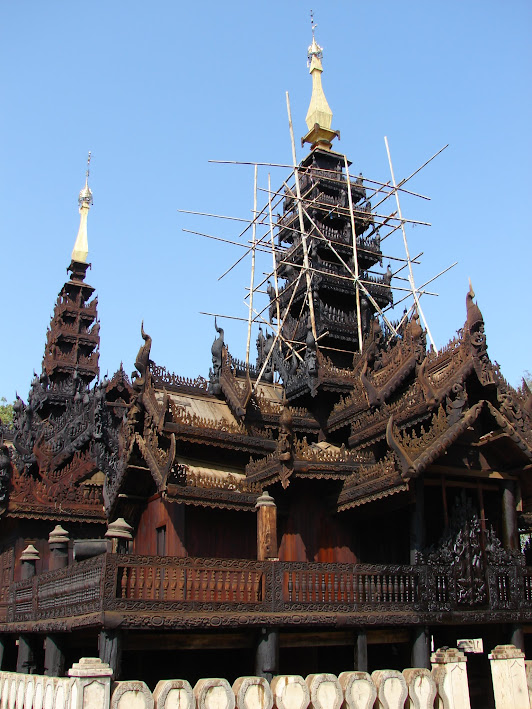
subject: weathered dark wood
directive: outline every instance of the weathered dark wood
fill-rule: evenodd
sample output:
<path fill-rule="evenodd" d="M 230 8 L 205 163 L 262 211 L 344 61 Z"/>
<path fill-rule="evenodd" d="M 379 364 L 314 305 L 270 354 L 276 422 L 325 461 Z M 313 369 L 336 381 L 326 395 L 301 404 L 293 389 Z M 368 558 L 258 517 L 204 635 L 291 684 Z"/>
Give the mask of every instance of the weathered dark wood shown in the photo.
<path fill-rule="evenodd" d="M 29 634 L 21 634 L 18 638 L 18 650 L 16 667 L 16 671 L 20 673 L 31 674 L 35 674 L 37 669 L 36 660 L 37 644 L 42 641 L 42 637 Z"/>
<path fill-rule="evenodd" d="M 367 634 L 366 629 L 362 628 L 356 630 L 354 648 L 354 670 L 357 671 L 368 672 L 368 667 Z"/>
<path fill-rule="evenodd" d="M 415 628 L 413 632 L 411 657 L 412 667 L 431 669 L 430 658 L 430 636 L 429 629 L 425 626 L 420 626 L 422 627 Z"/>
<path fill-rule="evenodd" d="M 518 543 L 516 506 L 515 482 L 505 480 L 502 484 L 502 541 L 504 546 L 508 549 L 518 549 Z"/>
<path fill-rule="evenodd" d="M 279 671 L 279 630 L 275 628 L 261 628 L 258 635 L 257 641 L 255 661 L 255 675 L 263 677 L 270 681 Z"/>
<path fill-rule="evenodd" d="M 510 630 L 510 636 L 509 643 L 513 645 L 519 649 L 523 652 L 525 652 L 525 637 L 523 625 L 519 624 L 512 624 Z"/>
<path fill-rule="evenodd" d="M 51 634 L 46 636 L 44 643 L 44 674 L 48 676 L 57 677 L 63 677 L 65 670 L 65 656 L 63 647 L 64 643 L 64 638 L 55 634 Z"/>
<path fill-rule="evenodd" d="M 412 490 L 414 499 L 411 511 L 410 522 L 410 565 L 417 563 L 419 556 L 425 547 L 425 500 L 424 483 L 423 478 L 419 478 L 412 482 Z"/>
<path fill-rule="evenodd" d="M 123 640 L 121 630 L 102 629 L 99 636 L 99 656 L 101 660 L 109 665 L 113 671 L 113 678 L 115 681 L 119 680 L 121 675 L 122 653 L 122 648 Z"/>
<path fill-rule="evenodd" d="M 269 558 L 276 558 L 278 554 L 277 539 L 277 508 L 272 497 L 265 492 L 258 499 L 256 506 L 257 510 L 257 560 L 265 560 Z"/>

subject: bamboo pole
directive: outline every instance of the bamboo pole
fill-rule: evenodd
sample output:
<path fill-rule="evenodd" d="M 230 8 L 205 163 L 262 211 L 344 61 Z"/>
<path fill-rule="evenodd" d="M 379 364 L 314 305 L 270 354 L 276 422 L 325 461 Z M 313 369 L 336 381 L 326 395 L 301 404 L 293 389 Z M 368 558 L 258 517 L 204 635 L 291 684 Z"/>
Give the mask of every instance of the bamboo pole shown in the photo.
<path fill-rule="evenodd" d="M 247 223 L 251 225 L 254 220 L 252 220 L 236 217 L 231 216 L 200 212 L 191 210 L 178 209 L 177 212 L 179 213 L 210 217 L 234 221 L 243 222 Z M 266 222 L 259 222 L 260 224 L 264 224 Z"/>
<path fill-rule="evenodd" d="M 252 324 L 254 285 L 255 268 L 256 258 L 256 227 L 257 205 L 257 186 L 258 166 L 254 165 L 254 191 L 253 212 L 254 216 L 252 230 L 251 270 L 250 283 L 249 315 L 248 322 L 248 328 L 246 350 L 246 360 L 245 358 L 246 369 L 249 370 L 249 364 L 250 348 Z"/>
<path fill-rule="evenodd" d="M 419 312 L 422 318 L 431 342 L 435 350 L 437 351 L 437 349 L 428 324 L 423 311 L 419 303 L 419 299 L 416 292 L 411 261 L 406 233 L 402 219 L 402 214 L 399 196 L 397 192 L 395 194 L 398 213 L 401 219 L 401 228 L 406 256 L 408 261 L 409 278 L 413 297 Z M 386 147 L 392 180 L 394 187 L 396 186 L 396 182 L 387 137 L 384 137 Z"/>
<path fill-rule="evenodd" d="M 305 273 L 311 322 L 311 326 L 314 339 L 316 340 L 317 336 L 315 318 L 313 297 L 312 293 L 311 276 L 308 269 L 309 268 L 308 253 L 306 237 L 304 226 L 303 211 L 301 197 L 299 178 L 299 171 L 297 165 L 294 136 L 289 96 L 286 91 L 286 98 L 293 160 L 293 167 L 295 178 L 296 191 L 298 202 L 298 209 L 303 251 L 303 259 L 306 273 Z"/>
<path fill-rule="evenodd" d="M 276 301 L 277 324 L 280 322 L 280 306 L 278 298 L 279 296 L 278 282 L 276 258 L 276 254 L 274 242 L 273 223 L 271 200 L 271 195 L 269 198 L 269 218 L 270 232 L 272 256 L 274 284 Z M 268 173 L 268 189 L 271 190 L 271 177 Z"/>
<path fill-rule="evenodd" d="M 347 189 L 352 235 L 353 260 L 355 277 L 356 305 L 359 353 L 361 353 L 363 348 L 361 315 L 360 294 L 359 269 L 356 236 L 356 228 L 354 216 L 351 188 L 348 163 L 346 156 L 344 154 L 344 161 L 346 173 Z"/>
<path fill-rule="evenodd" d="M 263 162 L 241 161 L 219 160 L 209 159 L 208 163 L 219 164 L 246 165 L 254 165 L 263 166 L 284 168 L 293 170 L 294 165 Z M 400 185 L 404 184 L 425 166 L 448 146 L 448 144 L 437 153 L 407 178 L 403 179 L 399 184 Z M 430 201 L 430 197 L 398 187 L 402 191 L 411 195 Z M 366 182 L 379 185 L 385 187 L 390 183 L 385 183 L 375 180 L 369 178 L 363 177 L 363 181 Z M 324 168 L 319 168 L 320 172 L 329 172 L 332 176 L 337 174 L 335 170 L 331 170 Z M 335 181 L 333 177 L 329 178 L 330 181 Z M 393 189 L 391 189 L 391 193 L 393 193 Z"/>

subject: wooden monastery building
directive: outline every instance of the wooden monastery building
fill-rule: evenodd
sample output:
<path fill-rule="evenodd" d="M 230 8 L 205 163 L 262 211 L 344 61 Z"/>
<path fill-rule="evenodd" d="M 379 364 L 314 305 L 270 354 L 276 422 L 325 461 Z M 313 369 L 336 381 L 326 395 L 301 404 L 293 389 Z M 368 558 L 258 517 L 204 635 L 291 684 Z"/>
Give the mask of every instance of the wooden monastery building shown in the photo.
<path fill-rule="evenodd" d="M 256 364 L 235 360 L 217 322 L 209 377 L 191 380 L 172 373 L 150 358 L 151 337 L 144 331 L 131 379 L 121 367 L 110 379 L 100 378 L 97 298 L 87 281 L 87 215 L 93 199 L 87 182 L 79 197 L 81 220 L 66 282 L 60 289 L 47 335 L 41 374 L 33 379 L 27 400 L 16 400 L 13 427 L 0 428 L 0 654 L 4 668 L 57 675 L 81 656 L 101 656 L 123 678 L 178 677 L 264 675 L 428 666 L 431 647 L 455 646 L 459 638 L 482 638 L 487 651 L 499 643 L 527 644 L 532 630 L 532 568 L 526 541 L 532 519 L 532 397 L 527 387 L 512 389 L 489 357 L 482 314 L 470 288 L 456 322 L 460 333 L 438 352 L 428 345 L 418 308 L 393 325 L 379 315 L 393 301 L 392 272 L 374 275 L 382 263 L 378 218 L 369 202 L 364 177 L 350 178 L 348 161 L 332 147 L 331 113 L 321 87 L 321 50 L 314 40 L 309 50 L 313 90 L 307 121 L 309 153 L 295 170 L 294 188 L 286 187 L 281 216 L 276 222 L 275 271 L 268 285 L 270 334 L 259 329 Z"/>

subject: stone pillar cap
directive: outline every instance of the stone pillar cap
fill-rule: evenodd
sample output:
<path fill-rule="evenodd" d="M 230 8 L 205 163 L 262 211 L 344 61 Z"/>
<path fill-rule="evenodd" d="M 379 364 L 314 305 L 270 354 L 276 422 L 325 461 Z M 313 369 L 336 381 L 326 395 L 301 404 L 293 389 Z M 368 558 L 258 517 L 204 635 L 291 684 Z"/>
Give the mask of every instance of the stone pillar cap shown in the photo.
<path fill-rule="evenodd" d="M 431 664 L 443 664 L 450 663 L 467 662 L 466 655 L 456 648 L 441 648 L 431 655 Z"/>
<path fill-rule="evenodd" d="M 113 675 L 113 671 L 109 665 L 98 658 L 81 658 L 79 662 L 73 664 L 71 669 L 67 670 L 70 677 L 110 677 Z"/>
<path fill-rule="evenodd" d="M 257 500 L 255 507 L 270 506 L 276 507 L 275 501 L 273 497 L 269 495 L 267 490 L 264 490 L 260 496 Z"/>
<path fill-rule="evenodd" d="M 56 543 L 68 543 L 70 538 L 69 537 L 69 533 L 60 525 L 56 525 L 54 529 L 50 532 L 48 540 L 49 544 Z"/>
<path fill-rule="evenodd" d="M 497 645 L 488 656 L 490 660 L 503 660 L 507 659 L 524 658 L 526 654 L 520 650 L 515 646 L 511 644 L 506 645 Z"/>
<path fill-rule="evenodd" d="M 36 561 L 40 559 L 39 551 L 30 543 L 23 551 L 20 557 L 20 561 L 24 562 L 31 561 Z"/>
<path fill-rule="evenodd" d="M 113 522 L 108 525 L 108 529 L 104 536 L 107 538 L 120 538 L 129 540 L 133 539 L 132 533 L 133 527 L 127 523 L 123 517 L 117 519 Z"/>

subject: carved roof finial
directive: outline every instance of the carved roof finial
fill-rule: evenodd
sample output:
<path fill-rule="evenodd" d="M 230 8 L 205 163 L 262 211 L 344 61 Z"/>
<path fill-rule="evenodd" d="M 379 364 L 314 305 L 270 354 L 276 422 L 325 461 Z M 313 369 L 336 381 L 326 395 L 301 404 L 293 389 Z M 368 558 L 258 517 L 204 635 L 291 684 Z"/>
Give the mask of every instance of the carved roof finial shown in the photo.
<path fill-rule="evenodd" d="M 331 130 L 332 119 L 333 115 L 324 93 L 321 80 L 323 69 L 321 61 L 323 56 L 322 48 L 315 40 L 315 30 L 317 26 L 314 22 L 313 10 L 311 12 L 312 42 L 308 49 L 308 60 L 309 72 L 312 77 L 312 94 L 306 118 L 307 125 L 309 132 L 302 140 L 303 145 L 306 142 L 311 143 L 312 148 L 319 146 L 330 150 L 332 139 L 340 134 L 336 131 Z"/>
<path fill-rule="evenodd" d="M 470 331 L 483 322 L 483 317 L 479 307 L 474 301 L 475 294 L 472 286 L 471 279 L 469 279 L 469 290 L 466 296 L 466 304 L 467 320 L 466 324 Z"/>
<path fill-rule="evenodd" d="M 88 185 L 89 171 L 91 156 L 90 150 L 88 155 L 85 186 L 82 189 L 79 194 L 78 200 L 80 216 L 80 223 L 78 233 L 72 253 L 71 258 L 73 262 L 87 264 L 88 250 L 87 227 L 88 212 L 93 202 L 92 197 L 92 193 Z"/>

